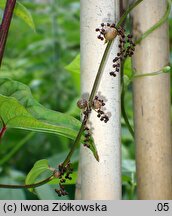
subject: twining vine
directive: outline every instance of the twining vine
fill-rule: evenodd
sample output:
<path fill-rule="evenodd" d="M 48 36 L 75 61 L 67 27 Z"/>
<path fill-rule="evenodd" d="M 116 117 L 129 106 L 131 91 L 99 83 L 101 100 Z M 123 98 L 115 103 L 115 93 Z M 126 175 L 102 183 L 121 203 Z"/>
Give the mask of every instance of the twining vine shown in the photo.
<path fill-rule="evenodd" d="M 86 124 L 93 109 L 93 111 L 97 112 L 97 117 L 102 121 L 106 123 L 109 121 L 109 117 L 103 112 L 102 107 L 106 105 L 103 100 L 99 98 L 96 94 L 103 71 L 110 49 L 115 38 L 119 36 L 119 51 L 113 61 L 112 66 L 112 70 L 108 73 L 115 78 L 121 68 L 121 73 L 123 77 L 124 62 L 127 57 L 131 57 L 134 53 L 135 47 L 140 41 L 165 22 L 168 17 L 170 9 L 170 2 L 168 5 L 167 12 L 160 21 L 149 30 L 142 35 L 139 39 L 134 42 L 131 34 L 127 35 L 122 25 L 127 16 L 137 5 L 144 0 L 138 0 L 130 5 L 128 9 L 124 13 L 117 24 L 113 23 L 102 23 L 100 28 L 96 28 L 96 32 L 99 32 L 98 39 L 107 41 L 107 44 L 103 55 L 101 61 L 90 95 L 88 101 L 84 99 L 80 99 L 77 104 L 82 111 L 83 117 L 82 123 L 74 142 L 70 151 L 63 162 L 64 163 L 59 164 L 57 169 L 51 167 L 52 174 L 47 178 L 43 180 L 33 184 L 19 185 L 12 185 L 0 184 L 0 188 L 33 188 L 38 187 L 53 180 L 55 178 L 59 179 L 59 189 L 55 189 L 55 190 L 59 196 L 65 195 L 69 194 L 65 190 L 63 183 L 65 183 L 66 179 L 71 180 L 71 176 L 73 169 L 71 164 L 70 159 L 77 146 L 79 145 L 83 133 L 85 138 L 83 143 L 85 147 L 90 148 L 90 142 L 92 142 L 91 131 Z M 12 16 L 16 1 L 17 0 L 7 0 L 1 25 L 0 32 L 0 65 L 2 60 L 9 29 Z M 122 113 L 125 121 L 132 135 L 134 136 L 134 132 L 128 120 L 124 105 L 125 88 L 124 87 L 123 78 L 122 79 Z M 4 124 L 0 134 L 1 138 L 3 136 L 5 126 Z M 98 155 L 95 155 L 98 162 L 99 160 Z"/>

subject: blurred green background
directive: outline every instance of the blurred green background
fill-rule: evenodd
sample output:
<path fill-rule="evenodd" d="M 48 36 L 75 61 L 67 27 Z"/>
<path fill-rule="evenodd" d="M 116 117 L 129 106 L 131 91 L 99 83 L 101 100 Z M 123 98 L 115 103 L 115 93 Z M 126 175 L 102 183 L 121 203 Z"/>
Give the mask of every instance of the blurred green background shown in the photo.
<path fill-rule="evenodd" d="M 30 87 L 33 95 L 39 102 L 48 108 L 72 115 L 79 119 L 80 113 L 76 106 L 76 101 L 79 97 L 79 67 L 80 31 L 79 33 L 80 9 L 79 0 L 19 0 L 31 12 L 36 28 L 36 32 L 29 28 L 27 24 L 18 17 L 14 16 L 10 29 L 9 36 L 1 70 L 0 77 L 8 77 L 26 84 Z M 0 146 L 0 182 L 8 184 L 20 184 L 24 182 L 26 176 L 36 161 L 44 158 L 54 165 L 62 162 L 72 143 L 69 139 L 59 136 L 15 130 L 8 130 L 4 137 Z M 135 163 L 134 144 L 132 137 L 126 127 L 122 118 L 122 156 L 123 162 L 122 166 L 123 194 L 123 199 L 136 199 Z M 18 190 L 0 189 L 0 199 L 74 199 L 75 185 L 73 181 L 72 184 L 66 186 L 70 196 L 59 198 L 52 188 L 58 186 L 46 185 L 36 188 L 35 193 L 31 193 L 27 190 L 22 189 Z M 126 92 L 125 104 L 127 113 L 132 126 L 133 124 L 131 85 Z M 72 159 L 74 165 L 75 171 L 77 171 L 78 159 L 78 152 L 77 150 Z M 132 64 L 128 60 L 124 70 L 129 71 Z M 172 28 L 170 28 L 170 46 L 172 41 Z M 12 152 L 7 159 L 5 156 Z M 170 17 L 170 24 L 172 27 L 172 20 Z M 18 149 L 14 148 L 18 143 Z M 71 63 L 75 58 L 75 62 Z M 2 16 L 2 9 L 0 13 Z"/>

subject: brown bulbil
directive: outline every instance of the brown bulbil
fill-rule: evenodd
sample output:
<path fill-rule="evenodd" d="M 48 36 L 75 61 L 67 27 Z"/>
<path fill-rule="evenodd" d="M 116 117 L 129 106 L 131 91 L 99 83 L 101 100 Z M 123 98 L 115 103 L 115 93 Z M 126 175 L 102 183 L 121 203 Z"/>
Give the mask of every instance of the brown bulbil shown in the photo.
<path fill-rule="evenodd" d="M 111 23 L 108 23 L 104 24 L 106 23 L 101 23 L 101 28 L 96 28 L 95 30 L 96 32 L 100 32 L 100 33 L 97 37 L 98 39 L 103 40 L 105 39 L 106 41 L 110 41 L 114 39 L 118 34 L 118 32 L 116 28 L 114 23 L 110 24 Z"/>
<path fill-rule="evenodd" d="M 85 99 L 80 99 L 79 101 L 78 99 L 77 106 L 81 109 L 85 109 L 87 106 L 87 100 Z"/>
<path fill-rule="evenodd" d="M 102 104 L 102 101 L 98 100 L 94 100 L 92 105 L 94 109 L 98 109 L 101 108 Z"/>
<path fill-rule="evenodd" d="M 105 31 L 104 36 L 107 41 L 110 41 L 114 39 L 114 37 L 115 39 L 118 34 L 118 31 L 113 27 L 107 27 Z"/>

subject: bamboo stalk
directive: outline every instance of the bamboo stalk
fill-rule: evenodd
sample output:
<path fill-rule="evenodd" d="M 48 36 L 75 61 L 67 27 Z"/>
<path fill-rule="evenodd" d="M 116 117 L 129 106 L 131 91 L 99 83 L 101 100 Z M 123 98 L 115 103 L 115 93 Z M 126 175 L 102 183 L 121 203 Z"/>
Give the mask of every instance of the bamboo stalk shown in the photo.
<path fill-rule="evenodd" d="M 171 132 L 170 109 L 170 74 L 165 74 L 164 73 L 154 76 L 149 76 L 139 77 L 134 80 L 133 89 L 134 97 L 134 116 L 135 132 L 136 154 L 137 179 L 138 187 L 137 193 L 139 199 L 147 199 L 151 200 L 155 199 L 172 199 L 172 151 Z M 160 70 L 169 63 L 169 45 L 168 24 L 166 23 L 153 32 L 137 46 L 133 59 L 133 66 L 137 75 L 154 72 Z M 167 7 L 167 0 L 144 0 L 133 12 L 133 33 L 137 37 L 146 31 L 156 23 L 157 23 L 164 14 Z"/>
<path fill-rule="evenodd" d="M 96 113 L 92 112 L 90 119 L 93 130 L 93 136 L 99 155 L 100 159 L 99 163 L 96 161 L 89 149 L 81 147 L 81 189 L 80 199 L 96 200 L 119 199 L 121 198 L 121 160 L 120 137 L 120 77 L 119 75 L 115 78 L 109 76 L 109 73 L 112 69 L 112 61 L 118 50 L 118 41 L 114 40 L 105 69 L 99 85 L 98 94 L 101 97 L 106 100 L 106 111 L 110 113 L 111 116 L 109 122 L 106 124 L 98 119 Z M 88 99 L 98 68 L 106 46 L 102 42 L 97 39 L 95 28 L 99 27 L 102 22 L 112 22 L 119 20 L 119 0 L 109 0 L 107 1 L 103 0 L 87 1 L 81 0 L 81 73 L 82 71 L 81 77 L 82 95 Z"/>

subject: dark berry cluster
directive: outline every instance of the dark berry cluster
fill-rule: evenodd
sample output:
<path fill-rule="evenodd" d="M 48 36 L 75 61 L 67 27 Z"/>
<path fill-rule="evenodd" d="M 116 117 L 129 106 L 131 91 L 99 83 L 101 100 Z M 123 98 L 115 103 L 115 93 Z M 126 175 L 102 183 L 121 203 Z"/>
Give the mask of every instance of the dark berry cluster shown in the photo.
<path fill-rule="evenodd" d="M 126 35 L 125 32 L 125 30 L 120 27 L 118 30 L 118 34 L 120 38 L 119 40 L 119 44 L 118 46 L 120 50 L 117 54 L 117 55 L 113 60 L 113 66 L 111 66 L 115 69 L 109 73 L 111 74 L 109 75 L 116 77 L 116 72 L 117 74 L 120 70 L 120 67 L 121 61 L 128 57 L 130 57 L 134 54 L 135 46 L 134 42 L 132 41 L 132 37 L 134 37 L 130 34 Z"/>
<path fill-rule="evenodd" d="M 92 104 L 92 108 L 98 113 L 97 116 L 99 119 L 100 117 L 100 120 L 105 122 L 106 124 L 109 120 L 109 117 L 105 114 L 103 110 L 100 109 L 104 106 L 105 106 L 105 105 L 104 101 L 98 98 L 98 96 L 95 96 L 95 97 Z"/>
<path fill-rule="evenodd" d="M 130 34 L 126 35 L 128 34 L 126 34 L 124 29 L 120 27 L 118 30 L 118 31 L 120 38 L 119 42 L 120 42 L 119 44 L 120 52 L 116 55 L 122 59 L 120 60 L 122 60 L 127 57 L 131 57 L 134 53 L 135 48 L 135 44 L 132 39 L 134 37 Z"/>
<path fill-rule="evenodd" d="M 85 136 L 84 142 L 84 146 L 88 148 L 90 148 L 90 144 L 89 144 L 91 140 L 91 134 L 90 129 L 86 126 L 85 125 L 84 132 L 84 138 Z"/>
<path fill-rule="evenodd" d="M 109 73 L 110 75 L 116 77 L 116 72 L 117 74 L 120 70 L 120 57 L 116 57 L 115 58 L 114 60 L 113 58 L 113 66 L 111 66 L 115 69 Z M 118 53 L 117 53 L 117 56 L 120 54 Z"/>
<path fill-rule="evenodd" d="M 69 175 L 73 172 L 73 167 L 72 169 L 71 164 L 69 161 L 64 167 L 61 163 L 59 166 L 59 171 L 55 170 L 54 172 L 54 176 L 56 176 L 56 173 L 58 173 L 58 177 L 60 180 L 60 181 L 59 185 L 60 189 L 55 189 L 55 191 L 58 195 L 59 196 L 69 195 L 68 194 L 67 190 L 66 192 L 64 186 L 61 184 L 66 182 L 66 178 L 67 179 L 71 180 L 73 178 Z M 60 176 L 59 174 L 60 172 Z"/>
<path fill-rule="evenodd" d="M 83 120 L 84 126 L 84 138 L 85 136 L 84 142 L 84 146 L 88 148 L 90 148 L 91 136 L 91 131 L 87 125 L 88 117 L 89 119 L 89 114 L 91 113 L 92 109 L 97 112 L 97 116 L 100 120 L 105 122 L 106 124 L 109 120 L 109 117 L 106 115 L 102 109 L 103 105 L 104 107 L 105 105 L 104 101 L 98 98 L 98 96 L 95 96 L 95 97 L 91 104 L 85 99 L 81 99 L 77 102 L 77 106 L 81 109 L 84 116 Z"/>
<path fill-rule="evenodd" d="M 99 32 L 98 39 L 103 40 L 105 39 L 106 41 L 113 40 L 118 34 L 119 38 L 119 44 L 118 46 L 120 50 L 117 54 L 117 55 L 113 60 L 113 72 L 112 70 L 109 74 L 112 76 L 116 77 L 116 75 L 120 70 L 120 65 L 122 60 L 128 57 L 130 57 L 134 54 L 135 46 L 135 45 L 132 39 L 133 36 L 130 34 L 127 35 L 122 27 L 118 27 L 118 29 L 114 23 L 110 24 L 111 23 L 102 23 L 101 26 L 101 28 L 96 28 L 96 32 Z"/>
<path fill-rule="evenodd" d="M 56 194 L 57 193 L 59 197 L 62 196 L 68 195 L 68 194 L 67 190 L 66 192 L 64 186 L 59 183 L 60 189 L 55 189 Z"/>
<path fill-rule="evenodd" d="M 79 101 L 78 99 L 77 105 L 81 110 L 82 108 L 82 112 L 84 116 L 83 120 L 84 126 L 84 138 L 85 136 L 84 142 L 84 146 L 90 148 L 90 143 L 89 145 L 91 138 L 91 134 L 90 130 L 87 125 L 88 118 L 90 113 L 91 113 L 92 109 L 89 105 L 87 100 L 85 99 L 80 99 Z"/>
<path fill-rule="evenodd" d="M 78 108 L 83 109 L 87 108 L 88 104 L 87 100 L 82 98 L 78 100 L 77 103 Z"/>

